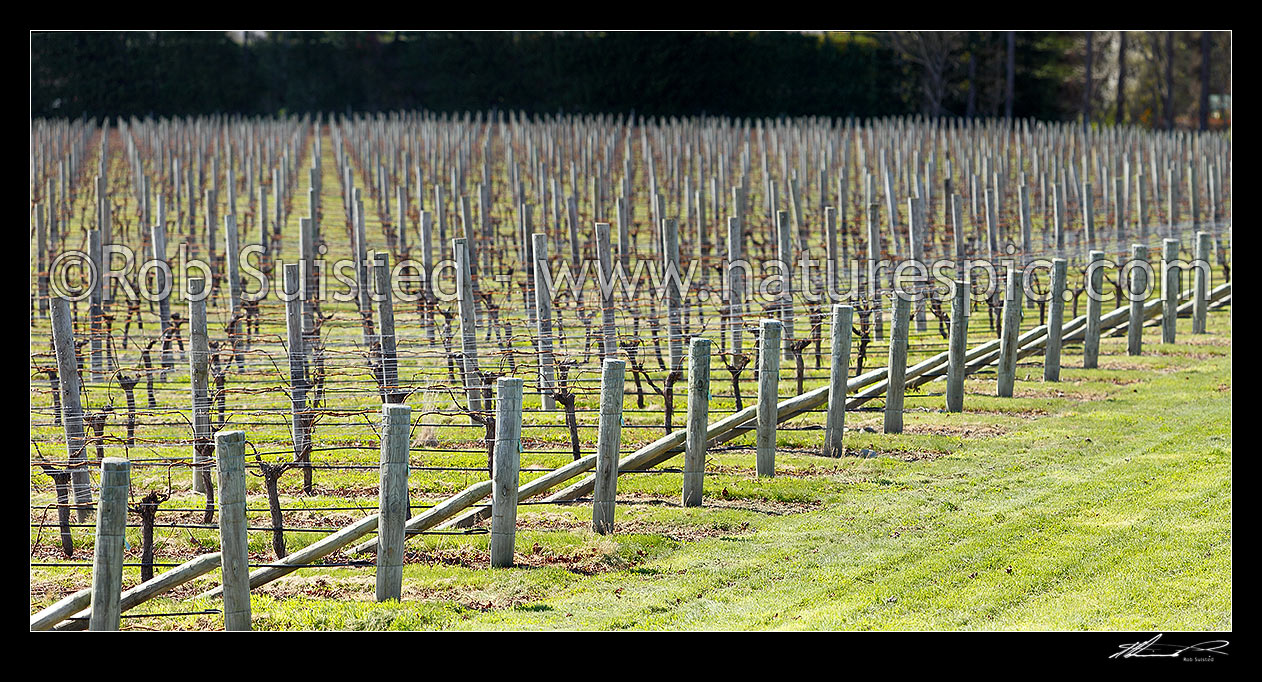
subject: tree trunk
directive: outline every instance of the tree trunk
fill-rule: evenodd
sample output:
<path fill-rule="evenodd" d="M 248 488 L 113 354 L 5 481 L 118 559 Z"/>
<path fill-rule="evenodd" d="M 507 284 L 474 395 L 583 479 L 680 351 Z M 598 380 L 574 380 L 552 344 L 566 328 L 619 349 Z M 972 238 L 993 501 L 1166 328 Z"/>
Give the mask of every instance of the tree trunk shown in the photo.
<path fill-rule="evenodd" d="M 1173 95 L 1173 72 L 1174 50 L 1174 33 L 1171 31 L 1166 31 L 1166 38 L 1165 55 L 1166 59 L 1165 82 L 1165 94 L 1164 111 L 1166 128 L 1171 131 L 1174 126 Z"/>
<path fill-rule="evenodd" d="M 1118 74 L 1118 79 L 1116 95 L 1115 125 L 1123 125 L 1125 122 L 1125 86 L 1127 73 L 1126 69 L 1127 31 L 1119 31 L 1119 42 L 1117 62 Z"/>
<path fill-rule="evenodd" d="M 1211 46 L 1209 31 L 1201 31 L 1201 57 L 1202 57 L 1200 74 L 1201 88 L 1200 98 L 1199 127 L 1202 131 L 1208 130 L 1209 125 L 1210 66 Z"/>
<path fill-rule="evenodd" d="M 1010 120 L 1013 116 L 1014 98 L 1015 72 L 1015 31 L 1007 31 L 1007 55 L 1005 113 L 1005 117 Z"/>
<path fill-rule="evenodd" d="M 1084 131 L 1089 127 L 1091 118 L 1092 73 L 1093 69 L 1094 33 L 1090 31 L 1086 33 L 1086 45 L 1085 68 L 1084 87 L 1082 113 L 1082 124 Z"/>

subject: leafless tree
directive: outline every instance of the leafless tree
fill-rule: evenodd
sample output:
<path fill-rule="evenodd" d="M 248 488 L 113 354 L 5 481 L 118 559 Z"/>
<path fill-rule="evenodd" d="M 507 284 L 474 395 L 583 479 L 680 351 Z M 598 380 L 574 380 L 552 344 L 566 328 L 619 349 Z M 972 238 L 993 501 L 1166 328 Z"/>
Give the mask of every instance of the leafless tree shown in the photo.
<path fill-rule="evenodd" d="M 960 34 L 953 32 L 925 31 L 913 31 L 909 32 L 893 32 L 886 34 L 889 44 L 907 60 L 922 67 L 922 89 L 925 99 L 925 114 L 938 117 L 943 114 L 942 104 L 945 97 L 954 55 L 960 48 Z"/>

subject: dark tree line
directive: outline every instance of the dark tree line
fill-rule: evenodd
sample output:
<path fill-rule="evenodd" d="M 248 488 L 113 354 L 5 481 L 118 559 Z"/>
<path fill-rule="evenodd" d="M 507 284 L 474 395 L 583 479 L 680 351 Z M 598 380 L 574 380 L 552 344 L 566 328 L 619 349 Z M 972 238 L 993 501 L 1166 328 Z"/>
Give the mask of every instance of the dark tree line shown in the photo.
<path fill-rule="evenodd" d="M 1012 43 L 1004 32 L 931 35 L 945 55 L 917 54 L 886 34 L 769 32 L 535 33 L 499 32 L 280 32 L 244 36 L 217 32 L 85 32 L 31 34 L 31 104 L 33 116 L 162 116 L 228 113 L 251 115 L 317 111 L 339 112 L 422 109 L 448 111 L 503 109 L 533 113 L 596 112 L 672 115 L 720 114 L 745 117 L 813 115 L 870 117 L 935 112 L 949 116 L 1013 116 L 1067 121 L 1081 112 L 1066 94 L 1080 87 L 1081 67 L 1069 33 L 1017 33 Z M 926 59 L 933 61 L 935 80 L 927 91 L 924 79 Z"/>

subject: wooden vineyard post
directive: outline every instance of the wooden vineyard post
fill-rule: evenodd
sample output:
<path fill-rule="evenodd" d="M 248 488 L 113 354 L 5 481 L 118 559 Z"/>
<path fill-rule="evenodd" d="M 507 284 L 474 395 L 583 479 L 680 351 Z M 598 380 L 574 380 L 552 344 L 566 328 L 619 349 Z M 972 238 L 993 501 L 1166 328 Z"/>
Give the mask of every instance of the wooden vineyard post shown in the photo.
<path fill-rule="evenodd" d="M 308 422 L 307 405 L 308 378 L 303 333 L 300 273 L 300 263 L 284 264 L 283 278 L 286 312 L 286 337 L 289 367 L 292 433 L 295 461 L 303 463 L 304 479 L 304 492 L 310 495 L 313 489 L 313 473 L 309 464 L 310 454 L 310 426 Z"/>
<path fill-rule="evenodd" d="M 1176 262 L 1179 256 L 1179 240 L 1168 238 L 1163 240 L 1163 252 L 1161 284 L 1162 310 L 1162 344 L 1172 344 L 1176 342 L 1176 324 L 1181 272 Z"/>
<path fill-rule="evenodd" d="M 98 276 L 93 278 L 89 300 L 89 312 L 91 379 L 92 383 L 98 383 L 103 379 L 104 366 L 101 325 L 104 313 L 102 297 L 104 289 L 100 273 L 104 273 L 103 266 L 101 229 L 89 230 L 89 256 Z"/>
<path fill-rule="evenodd" d="M 1067 261 L 1063 258 L 1053 258 L 1051 297 L 1049 303 L 1049 312 L 1047 321 L 1048 331 L 1044 357 L 1044 382 L 1059 382 L 1063 322 L 1067 271 Z"/>
<path fill-rule="evenodd" d="M 209 345 L 206 310 L 206 298 L 209 292 L 204 278 L 188 278 L 190 342 L 189 356 L 192 399 L 194 447 L 194 470 L 192 486 L 193 491 L 208 494 L 208 471 L 207 464 L 210 459 L 211 437 L 209 382 Z"/>
<path fill-rule="evenodd" d="M 171 284 L 168 280 L 169 268 L 157 267 L 155 271 L 155 283 L 157 287 L 160 325 L 159 331 L 164 337 L 161 343 L 161 371 L 157 373 L 159 381 L 165 382 L 168 368 L 173 366 L 170 343 L 165 337 L 166 330 L 171 326 L 170 303 Z M 166 264 L 167 240 L 165 226 L 164 200 L 159 196 L 159 221 L 151 228 L 151 239 L 152 259 Z"/>
<path fill-rule="evenodd" d="M 615 357 L 617 350 L 615 314 L 613 300 L 614 287 L 613 282 L 614 261 L 610 241 L 610 224 L 601 222 L 595 223 L 598 264 L 600 271 L 600 282 L 607 283 L 607 288 L 601 286 L 602 336 L 601 357 L 606 360 Z M 622 251 L 628 246 L 624 243 L 620 243 L 619 247 Z"/>
<path fill-rule="evenodd" d="M 726 278 L 726 314 L 725 319 L 730 336 L 728 349 L 730 353 L 741 354 L 743 346 L 742 341 L 743 279 L 741 269 L 734 264 L 743 258 L 741 247 L 741 230 L 739 220 L 735 217 L 728 217 L 727 227 L 726 246 L 727 251 Z"/>
<path fill-rule="evenodd" d="M 522 378 L 502 377 L 497 380 L 496 433 L 492 481 L 492 517 L 490 547 L 490 566 L 495 567 L 509 567 L 513 565 L 517 508 L 522 407 Z"/>
<path fill-rule="evenodd" d="M 1194 279 L 1193 334 L 1204 334 L 1207 330 L 1207 318 L 1209 283 L 1209 266 L 1212 253 L 1212 241 L 1210 233 L 1205 231 L 1198 231 L 1196 235 Z"/>
<path fill-rule="evenodd" d="M 607 534 L 613 530 L 621 434 L 625 371 L 625 361 L 610 358 L 603 361 L 597 446 L 597 458 L 595 484 L 593 492 L 593 531 L 599 534 Z"/>
<path fill-rule="evenodd" d="M 543 410 L 555 410 L 556 404 L 554 395 L 556 370 L 553 356 L 552 303 L 551 283 L 548 275 L 547 238 L 546 234 L 536 232 L 531 235 L 534 260 L 532 271 L 535 287 L 537 318 L 538 358 L 539 383 Z"/>
<path fill-rule="evenodd" d="M 404 546 L 406 535 L 405 526 L 409 509 L 408 476 L 409 466 L 408 451 L 411 407 L 400 404 L 384 404 L 382 408 L 382 422 L 381 427 L 378 542 L 376 554 L 376 598 L 378 602 L 401 599 Z"/>
<path fill-rule="evenodd" d="M 1000 353 L 997 370 L 997 397 L 1013 397 L 1017 358 L 1019 329 L 1022 316 L 1021 306 L 1022 300 L 1021 275 L 1019 271 L 1010 267 L 1007 272 L 1006 287 L 1003 303 L 1003 312 L 1000 345 Z"/>
<path fill-rule="evenodd" d="M 949 331 L 948 350 L 948 369 L 945 394 L 946 408 L 948 412 L 961 412 L 963 404 L 965 371 L 965 360 L 967 348 L 968 323 L 970 308 L 971 279 L 966 278 L 961 280 L 955 280 Z"/>
<path fill-rule="evenodd" d="M 774 476 L 779 371 L 782 324 L 779 320 L 763 319 L 761 325 L 758 365 L 759 370 L 756 415 L 756 470 L 758 476 Z"/>
<path fill-rule="evenodd" d="M 126 458 L 105 458 L 101 464 L 100 503 L 98 510 L 95 536 L 92 581 L 91 611 L 89 629 L 93 631 L 115 631 L 119 629 L 121 612 L 120 605 L 128 496 L 130 480 L 130 463 Z"/>
<path fill-rule="evenodd" d="M 215 441 L 219 489 L 219 527 L 222 557 L 223 592 L 225 631 L 247 631 L 251 629 L 251 607 L 250 603 L 248 539 L 246 513 L 245 435 L 242 430 L 216 432 Z"/>
<path fill-rule="evenodd" d="M 1150 270 L 1146 266 L 1148 254 L 1147 247 L 1141 244 L 1133 244 L 1131 249 L 1132 255 L 1130 266 L 1128 298 L 1129 302 L 1128 341 L 1128 355 L 1133 356 L 1142 355 L 1142 331 L 1144 318 L 1143 310 L 1148 288 L 1147 274 Z"/>
<path fill-rule="evenodd" d="M 884 433 L 891 434 L 901 433 L 903 426 L 903 412 L 905 381 L 905 374 L 909 342 L 911 303 L 905 296 L 896 294 L 889 347 L 887 388 L 884 412 Z"/>
<path fill-rule="evenodd" d="M 848 365 L 852 333 L 853 307 L 849 305 L 834 305 L 831 329 L 831 350 L 830 385 L 822 455 L 832 457 L 839 457 L 844 454 L 845 400 L 848 377 Z"/>
<path fill-rule="evenodd" d="M 482 379 L 478 368 L 477 335 L 477 322 L 469 253 L 464 238 L 452 239 L 452 246 L 456 269 L 457 295 L 459 299 L 459 323 L 460 327 L 463 376 L 470 410 L 476 412 L 482 411 Z"/>
<path fill-rule="evenodd" d="M 1090 251 L 1087 272 L 1087 315 L 1084 340 L 1083 354 L 1084 358 L 1083 365 L 1084 369 L 1094 369 L 1098 367 L 1102 299 L 1103 271 L 1105 253 L 1100 250 Z"/>
<path fill-rule="evenodd" d="M 379 353 L 381 389 L 383 403 L 400 403 L 403 395 L 399 387 L 397 343 L 390 276 L 389 254 L 383 251 L 375 253 L 376 259 L 374 263 L 374 280 L 380 337 L 380 349 Z"/>
<path fill-rule="evenodd" d="M 695 336 L 690 342 L 689 355 L 687 411 L 682 501 L 684 507 L 701 506 L 703 497 L 708 411 L 710 396 L 710 370 L 711 340 Z"/>
<path fill-rule="evenodd" d="M 53 296 L 50 301 L 54 347 L 57 363 L 57 373 L 62 411 L 61 420 L 67 444 L 67 460 L 73 468 L 71 476 L 74 498 L 80 522 L 85 522 L 89 516 L 93 501 L 89 472 L 83 465 L 87 460 L 83 412 L 81 404 L 80 381 L 69 302 L 58 296 Z"/>

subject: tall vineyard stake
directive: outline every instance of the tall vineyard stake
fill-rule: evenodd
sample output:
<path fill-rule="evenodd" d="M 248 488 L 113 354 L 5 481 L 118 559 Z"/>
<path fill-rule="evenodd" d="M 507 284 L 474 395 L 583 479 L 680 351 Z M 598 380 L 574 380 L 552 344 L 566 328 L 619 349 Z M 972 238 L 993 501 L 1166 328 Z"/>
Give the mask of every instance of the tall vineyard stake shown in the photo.
<path fill-rule="evenodd" d="M 615 265 L 610 243 L 610 224 L 601 222 L 595 223 L 598 264 L 600 271 L 600 289 L 602 316 L 602 335 L 601 358 L 612 359 L 616 355 L 617 349 L 615 314 L 613 299 L 614 285 L 613 274 Z M 625 248 L 626 244 L 620 243 L 620 250 Z"/>
<path fill-rule="evenodd" d="M 1048 328 L 1044 359 L 1044 381 L 1053 382 L 1059 382 L 1061 362 L 1062 327 L 1063 323 L 1067 270 L 1067 261 L 1063 258 L 1055 258 L 1052 262 L 1052 281 L 1050 307 L 1047 323 Z"/>
<path fill-rule="evenodd" d="M 539 385 L 543 409 L 550 411 L 555 409 L 556 401 L 553 393 L 556 387 L 556 369 L 553 354 L 552 303 L 551 279 L 548 272 L 547 234 L 537 232 L 532 234 L 534 262 L 532 264 L 532 273 L 535 284 L 536 307 L 538 312 L 537 321 Z"/>
<path fill-rule="evenodd" d="M 309 464 L 311 447 L 310 440 L 310 417 L 307 412 L 308 371 L 302 331 L 302 309 L 300 277 L 300 264 L 284 264 L 283 280 L 286 310 L 286 338 L 289 362 L 292 436 L 294 449 L 294 461 L 304 463 L 304 493 L 309 494 L 313 492 L 312 470 Z"/>
<path fill-rule="evenodd" d="M 896 294 L 889 347 L 887 388 L 884 412 L 884 433 L 891 434 L 901 433 L 903 428 L 903 412 L 906 366 L 908 350 L 911 309 L 911 301 L 905 296 Z"/>
<path fill-rule="evenodd" d="M 834 306 L 831 329 L 831 348 L 830 387 L 822 455 L 832 457 L 841 457 L 844 453 L 845 403 L 853 319 L 853 306 L 839 304 Z"/>
<path fill-rule="evenodd" d="M 496 435 L 493 470 L 491 536 L 490 541 L 490 563 L 492 567 L 508 567 L 513 565 L 518 493 L 520 440 L 522 409 L 522 378 L 502 377 L 497 380 L 497 396 Z"/>
<path fill-rule="evenodd" d="M 1148 271 L 1145 267 L 1148 254 L 1147 247 L 1142 244 L 1133 244 L 1131 248 L 1131 261 L 1128 265 L 1130 270 L 1129 275 L 1129 288 L 1128 295 L 1130 311 L 1128 325 L 1128 355 L 1135 356 L 1142 355 L 1142 331 L 1144 319 L 1143 310 L 1146 297 L 1149 287 L 1147 275 Z"/>
<path fill-rule="evenodd" d="M 225 631 L 247 631 L 251 629 L 248 540 L 246 514 L 245 433 L 239 430 L 216 432 L 215 441 L 220 496 L 219 503 L 219 528 L 221 544 L 223 577 L 223 590 Z"/>
<path fill-rule="evenodd" d="M 775 454 L 779 371 L 782 324 L 779 320 L 765 319 L 760 322 L 758 391 L 756 413 L 756 471 L 758 476 L 772 477 L 775 473 Z"/>
<path fill-rule="evenodd" d="M 1000 345 L 1000 353 L 997 370 L 997 397 L 1012 397 L 1015 383 L 1018 338 L 1022 315 L 1021 307 L 1022 301 L 1021 274 L 1019 270 L 1010 267 L 1007 272 L 1006 285 L 1003 302 L 1003 312 Z"/>
<path fill-rule="evenodd" d="M 596 449 L 597 453 L 595 484 L 593 492 L 593 531 L 603 535 L 613 531 L 622 422 L 625 370 L 626 361 L 609 358 L 603 361 L 600 401 L 600 411 Z"/>
<path fill-rule="evenodd" d="M 377 252 L 374 264 L 374 281 L 379 327 L 381 392 L 383 403 L 398 403 L 402 401 L 402 393 L 399 387 L 397 345 L 389 261 L 389 254 L 385 252 Z"/>
<path fill-rule="evenodd" d="M 120 624 L 120 605 L 126 525 L 127 503 L 130 481 L 130 463 L 127 459 L 110 457 L 103 460 L 100 477 L 100 504 L 98 510 L 94 546 L 91 609 L 89 629 L 93 631 L 118 631 Z"/>
<path fill-rule="evenodd" d="M 206 298 L 209 292 L 204 278 L 188 278 L 190 334 L 190 376 L 192 395 L 194 450 L 193 491 L 210 495 L 209 472 L 210 451 L 213 447 L 211 436 L 209 382 L 209 345 L 206 306 Z"/>
<path fill-rule="evenodd" d="M 953 291 L 952 308 L 950 321 L 947 383 L 945 394 L 946 408 L 948 412 L 962 412 L 963 402 L 965 370 L 965 360 L 967 347 L 968 321 L 970 309 L 971 277 L 967 277 L 953 281 Z"/>
<path fill-rule="evenodd" d="M 54 348 L 58 367 L 57 374 L 60 386 L 61 418 L 67 445 L 68 462 L 73 470 L 72 481 L 74 496 L 80 522 L 85 522 L 90 514 L 93 498 L 89 473 L 86 467 L 87 457 L 86 452 L 87 444 L 84 432 L 84 416 L 81 404 L 79 367 L 75 352 L 74 334 L 69 303 L 66 299 L 55 296 L 50 299 L 51 306 Z"/>
<path fill-rule="evenodd" d="M 1194 281 L 1193 334 L 1205 334 L 1207 330 L 1207 318 L 1210 263 L 1213 247 L 1210 232 L 1200 231 L 1196 233 Z"/>
<path fill-rule="evenodd" d="M 385 404 L 382 408 L 380 463 L 378 543 L 376 554 L 376 598 L 378 602 L 401 599 L 404 554 L 405 526 L 409 509 L 408 474 L 409 467 L 408 452 L 411 407 L 399 404 Z"/>
<path fill-rule="evenodd" d="M 711 339 L 695 337 L 690 341 L 689 358 L 687 412 L 683 482 L 682 505 L 686 507 L 701 506 L 703 497 L 708 411 L 710 396 L 710 367 Z"/>
<path fill-rule="evenodd" d="M 1163 240 L 1162 283 L 1162 344 L 1172 344 L 1176 342 L 1176 332 L 1177 312 L 1180 284 L 1180 270 L 1177 262 L 1180 248 L 1178 240 L 1168 238 Z"/>
<path fill-rule="evenodd" d="M 1087 315 L 1084 339 L 1083 354 L 1083 369 L 1094 369 L 1098 367 L 1099 345 L 1101 329 L 1101 310 L 1103 299 L 1103 273 L 1105 253 L 1099 250 L 1090 251 L 1086 276 L 1087 280 Z"/>
<path fill-rule="evenodd" d="M 464 381 L 468 398 L 469 410 L 477 412 L 482 411 L 482 382 L 478 366 L 477 335 L 477 322 L 472 279 L 468 252 L 464 238 L 452 239 L 452 245 L 456 269 L 459 318 L 461 338 L 462 365 Z"/>

